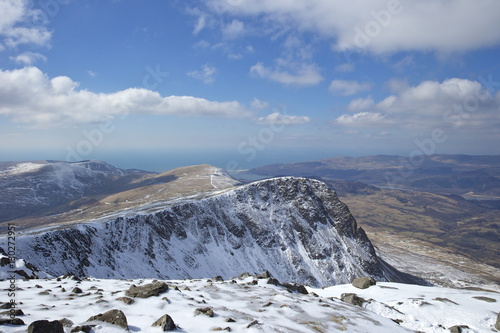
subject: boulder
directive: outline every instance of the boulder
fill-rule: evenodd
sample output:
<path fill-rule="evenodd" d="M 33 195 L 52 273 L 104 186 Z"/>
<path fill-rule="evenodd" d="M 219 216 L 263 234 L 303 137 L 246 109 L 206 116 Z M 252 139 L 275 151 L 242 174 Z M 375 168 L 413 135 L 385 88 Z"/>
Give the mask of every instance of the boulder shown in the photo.
<path fill-rule="evenodd" d="M 116 298 L 116 300 L 121 301 L 126 304 L 129 305 L 133 303 L 134 303 L 134 299 L 133 299 L 129 297 L 123 296 L 125 297 L 120 297 Z"/>
<path fill-rule="evenodd" d="M 449 328 L 449 329 L 451 333 L 459 333 L 468 331 L 469 327 L 466 325 L 456 325 Z"/>
<path fill-rule="evenodd" d="M 31 323 L 28 327 L 27 333 L 64 333 L 64 329 L 62 324 L 58 321 L 53 321 L 49 322 L 48 320 L 39 320 Z"/>
<path fill-rule="evenodd" d="M 125 329 L 128 329 L 128 325 L 126 316 L 125 315 L 122 311 L 117 309 L 113 309 L 106 312 L 102 314 L 100 314 L 90 317 L 87 321 L 91 322 L 92 321 L 100 321 L 108 323 L 119 326 Z"/>
<path fill-rule="evenodd" d="M 495 328 L 500 331 L 500 313 L 498 313 L 495 325 Z"/>
<path fill-rule="evenodd" d="M 138 286 L 133 285 L 127 290 L 125 294 L 130 297 L 149 298 L 147 297 L 157 296 L 162 293 L 168 291 L 168 285 L 163 282 L 156 281 L 146 285 Z"/>
<path fill-rule="evenodd" d="M 13 325 L 25 325 L 25 324 L 22 319 L 16 318 L 11 318 L 7 319 L 0 319 L 0 325 L 4 325 L 8 324 Z"/>
<path fill-rule="evenodd" d="M 74 287 L 71 291 L 73 293 L 78 294 L 83 293 L 83 290 L 82 289 L 78 287 Z"/>
<path fill-rule="evenodd" d="M 273 278 L 269 278 L 267 282 L 267 284 L 271 284 L 276 286 L 280 285 L 280 283 L 277 279 Z"/>
<path fill-rule="evenodd" d="M 197 316 L 201 314 L 203 314 L 209 317 L 213 317 L 214 315 L 213 309 L 211 307 L 208 307 L 204 308 L 198 308 L 194 311 L 194 315 Z"/>
<path fill-rule="evenodd" d="M 70 332 L 73 333 L 78 333 L 80 332 L 89 333 L 91 332 L 94 325 L 80 325 L 82 326 L 77 326 L 73 328 Z"/>
<path fill-rule="evenodd" d="M 259 279 L 268 279 L 272 277 L 270 273 L 267 270 L 265 271 L 259 275 L 255 276 Z"/>
<path fill-rule="evenodd" d="M 302 294 L 308 294 L 308 292 L 304 285 L 302 285 L 294 283 L 283 283 L 282 286 L 286 287 L 288 291 L 293 292 L 295 291 Z"/>
<path fill-rule="evenodd" d="M 349 303 L 361 307 L 364 302 L 366 302 L 367 301 L 353 293 L 344 293 L 342 294 L 341 295 L 341 300 L 347 303 Z"/>
<path fill-rule="evenodd" d="M 72 321 L 67 318 L 63 318 L 58 321 L 64 326 L 62 327 L 72 327 L 74 325 L 73 321 Z"/>
<path fill-rule="evenodd" d="M 360 289 L 366 289 L 373 285 L 376 285 L 376 280 L 374 279 L 370 276 L 365 276 L 367 277 L 358 278 L 353 280 L 352 283 L 353 286 Z"/>
<path fill-rule="evenodd" d="M 167 314 L 165 314 L 157 320 L 152 324 L 153 327 L 158 326 L 160 326 L 161 327 L 163 331 L 171 331 L 176 329 L 176 326 L 172 318 Z"/>

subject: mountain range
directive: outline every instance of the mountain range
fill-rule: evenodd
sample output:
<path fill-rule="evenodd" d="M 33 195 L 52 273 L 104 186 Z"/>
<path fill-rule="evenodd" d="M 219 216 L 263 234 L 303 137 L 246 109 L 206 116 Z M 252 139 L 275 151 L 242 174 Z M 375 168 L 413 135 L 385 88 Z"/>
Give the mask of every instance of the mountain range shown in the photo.
<path fill-rule="evenodd" d="M 86 280 L 106 287 L 133 278 L 136 284 L 154 278 L 184 284 L 191 278 L 200 289 L 202 279 L 217 276 L 216 281 L 227 281 L 244 272 L 251 286 L 259 271 L 266 273 L 258 278 L 266 278 L 279 289 L 251 289 L 256 293 L 270 297 L 278 295 L 284 286 L 291 292 L 312 292 L 327 296 L 330 292 L 310 288 L 347 284 L 357 277 L 370 276 L 379 282 L 384 281 L 469 288 L 484 294 L 475 296 L 493 303 L 498 287 L 499 269 L 487 262 L 498 254 L 497 237 L 489 231 L 499 227 L 495 220 L 496 202 L 467 200 L 453 188 L 450 193 L 390 187 L 350 180 L 328 178 L 322 161 L 322 175 L 290 175 L 296 166 L 280 165 L 278 177 L 269 177 L 274 167 L 263 167 L 268 174 L 259 176 L 261 180 L 248 182 L 241 172 L 235 179 L 222 169 L 208 165 L 185 167 L 161 173 L 119 169 L 101 161 L 84 161 L 72 163 L 60 161 L 34 161 L 30 162 L 5 162 L 0 165 L 0 229 L 15 225 L 16 271 L 2 271 L 7 266 L 7 232 L 0 236 L 0 281 L 15 273 L 16 278 L 54 278 L 60 276 L 92 276 Z M 448 302 L 449 298 L 439 297 L 420 303 L 418 295 L 457 295 L 461 293 L 434 287 L 427 290 L 388 284 L 377 288 L 377 294 L 367 293 L 385 301 L 365 300 L 359 304 L 380 316 L 390 318 L 406 327 L 431 332 L 441 332 L 442 324 L 404 315 L 413 308 Z M 454 248 L 452 241 L 461 232 L 476 228 L 487 228 L 474 234 L 492 247 L 467 252 L 467 243 Z M 495 313 L 488 307 L 478 307 L 475 311 L 484 316 L 483 321 L 467 320 L 474 327 L 493 327 Z M 311 326 L 302 320 L 298 332 L 322 329 L 332 325 L 310 319 Z M 342 313 L 341 327 L 364 331 L 352 323 L 351 310 Z M 274 327 L 269 318 L 260 316 L 253 328 Z M 39 313 L 37 307 L 27 307 L 36 317 L 49 319 L 54 315 Z M 93 332 L 122 332 L 106 326 L 94 326 Z M 486 258 L 482 263 L 472 258 L 482 251 Z M 480 195 L 494 195 L 496 186 L 492 186 Z M 379 318 L 368 314 L 363 320 L 378 322 Z M 215 303 L 222 295 L 210 294 L 210 302 Z M 408 299 L 408 307 L 400 307 L 399 299 Z M 390 163 L 377 158 L 379 164 L 391 169 Z M 449 311 L 470 311 L 454 301 L 458 308 Z M 468 296 L 454 296 L 456 301 L 463 302 Z M 107 305 L 96 302 L 95 308 L 107 309 Z M 358 163 L 358 167 L 369 169 L 368 162 Z M 486 165 L 486 172 L 492 174 L 494 166 Z M 185 319 L 183 326 L 188 328 L 189 316 L 180 317 Z M 451 223 L 452 219 L 462 219 L 462 223 Z M 352 291 L 347 286 L 337 290 Z M 42 297 L 25 293 L 25 297 Z M 293 302 L 310 302 L 294 298 Z M 478 167 L 469 160 L 470 168 Z M 190 328 L 189 332 L 204 331 Z M 447 237 L 442 231 L 448 227 Z M 327 307 L 339 307 L 333 303 Z"/>

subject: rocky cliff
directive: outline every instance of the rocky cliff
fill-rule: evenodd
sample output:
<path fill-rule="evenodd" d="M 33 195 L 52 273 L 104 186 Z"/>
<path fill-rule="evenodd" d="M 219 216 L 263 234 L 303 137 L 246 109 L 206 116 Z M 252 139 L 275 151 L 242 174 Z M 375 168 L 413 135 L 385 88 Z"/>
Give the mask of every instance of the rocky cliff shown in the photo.
<path fill-rule="evenodd" d="M 313 286 L 323 286 L 350 282 L 355 277 L 370 275 L 379 280 L 413 282 L 407 276 L 398 272 L 378 258 L 373 247 L 363 230 L 358 227 L 348 208 L 326 184 L 316 180 L 292 177 L 285 177 L 260 181 L 220 192 L 203 199 L 190 199 L 172 201 L 156 212 L 108 218 L 62 228 L 34 231 L 17 236 L 18 255 L 50 274 L 59 275 L 69 272 L 82 276 L 88 275 L 103 278 L 156 278 L 171 279 L 207 277 L 219 275 L 227 279 L 246 271 L 253 273 L 267 270 L 280 281 L 292 281 Z"/>

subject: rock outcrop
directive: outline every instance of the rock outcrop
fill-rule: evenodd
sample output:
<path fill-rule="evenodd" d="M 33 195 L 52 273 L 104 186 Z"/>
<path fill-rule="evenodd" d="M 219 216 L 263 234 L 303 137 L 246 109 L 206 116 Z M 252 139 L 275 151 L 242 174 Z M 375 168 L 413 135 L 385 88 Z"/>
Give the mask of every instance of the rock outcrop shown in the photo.
<path fill-rule="evenodd" d="M 142 278 L 175 279 L 213 276 L 232 277 L 243 271 L 254 272 L 266 271 L 279 281 L 291 281 L 312 286 L 323 286 L 351 282 L 354 277 L 370 275 L 381 281 L 415 282 L 411 278 L 398 272 L 378 258 L 372 245 L 365 233 L 357 224 L 346 205 L 341 202 L 334 191 L 321 181 L 294 177 L 284 177 L 260 181 L 221 192 L 204 199 L 182 199 L 165 203 L 164 208 L 151 213 L 144 213 L 145 209 L 122 216 L 116 215 L 93 222 L 48 231 L 28 233 L 17 238 L 18 256 L 26 259 L 51 274 L 57 276 L 69 271 L 80 276 L 91 276 L 103 278 Z"/>

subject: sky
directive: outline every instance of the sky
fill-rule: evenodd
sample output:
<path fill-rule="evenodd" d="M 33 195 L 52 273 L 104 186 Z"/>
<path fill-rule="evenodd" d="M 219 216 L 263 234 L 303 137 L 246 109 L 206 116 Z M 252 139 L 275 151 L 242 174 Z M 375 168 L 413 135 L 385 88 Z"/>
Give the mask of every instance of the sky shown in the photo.
<path fill-rule="evenodd" d="M 158 171 L 185 165 L 207 163 L 230 169 L 242 169 L 269 163 L 314 160 L 336 156 L 399 155 L 409 158 L 437 153 L 500 154 L 500 1 L 488 0 L 369 0 L 201 0 L 197 1 L 155 0 L 0 0 L 0 160 L 54 159 L 72 161 L 100 158 L 120 167 L 141 168 Z"/>

